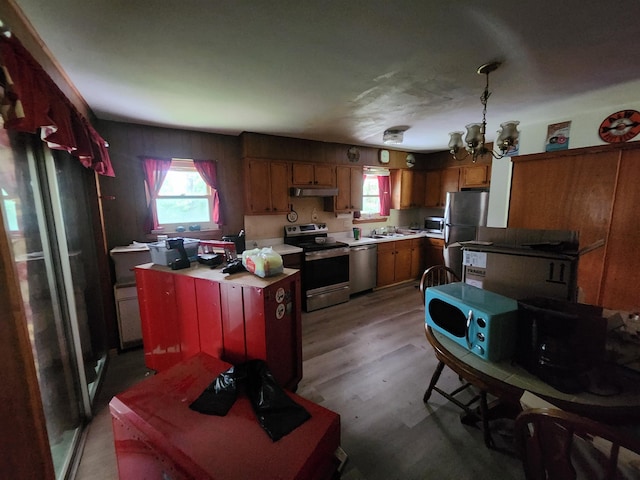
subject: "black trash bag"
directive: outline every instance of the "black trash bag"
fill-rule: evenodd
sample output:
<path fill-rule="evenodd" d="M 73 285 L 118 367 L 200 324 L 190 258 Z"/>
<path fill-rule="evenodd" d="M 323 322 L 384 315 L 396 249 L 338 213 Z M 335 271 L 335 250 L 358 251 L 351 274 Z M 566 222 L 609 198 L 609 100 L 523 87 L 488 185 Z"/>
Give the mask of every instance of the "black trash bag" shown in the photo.
<path fill-rule="evenodd" d="M 214 380 L 202 393 L 196 400 L 189 405 L 189 408 L 200 413 L 219 416 L 225 416 L 232 406 L 236 399 L 237 393 L 237 383 L 235 367 L 232 367 L 218 375 Z"/>
<path fill-rule="evenodd" d="M 247 393 L 260 424 L 274 442 L 278 440 L 295 429 L 311 417 L 307 410 L 288 396 L 275 380 L 264 361 L 260 360 L 251 360 L 245 364 L 247 371 Z"/>
<path fill-rule="evenodd" d="M 275 380 L 264 361 L 260 360 L 252 360 L 242 364 L 232 367 L 218 376 L 188 408 L 203 414 L 222 416 L 226 415 L 235 401 L 240 384 L 244 384 L 250 401 L 259 423 L 273 441 L 278 440 L 292 431 L 311 417 L 307 410 L 290 398 Z"/>

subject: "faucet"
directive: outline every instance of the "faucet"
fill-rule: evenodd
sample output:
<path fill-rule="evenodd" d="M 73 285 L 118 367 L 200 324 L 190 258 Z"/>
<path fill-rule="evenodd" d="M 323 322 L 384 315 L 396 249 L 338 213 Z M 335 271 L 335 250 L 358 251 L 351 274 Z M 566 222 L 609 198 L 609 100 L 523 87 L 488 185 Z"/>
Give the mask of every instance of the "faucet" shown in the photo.
<path fill-rule="evenodd" d="M 371 236 L 376 235 L 377 233 L 376 229 L 373 229 L 371 232 Z"/>

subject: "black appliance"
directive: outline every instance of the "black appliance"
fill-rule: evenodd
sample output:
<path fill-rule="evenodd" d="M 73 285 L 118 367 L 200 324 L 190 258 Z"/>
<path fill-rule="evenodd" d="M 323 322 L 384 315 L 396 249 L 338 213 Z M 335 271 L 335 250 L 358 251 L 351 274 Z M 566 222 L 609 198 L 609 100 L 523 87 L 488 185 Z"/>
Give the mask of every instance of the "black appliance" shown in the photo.
<path fill-rule="evenodd" d="M 607 322 L 602 316 L 602 307 L 595 306 L 544 297 L 534 297 L 518 301 L 518 320 L 517 343 L 515 360 L 526 369 L 560 391 L 567 393 L 576 393 L 589 389 L 589 373 L 604 362 Z"/>
<path fill-rule="evenodd" d="M 330 239 L 326 224 L 299 224 L 284 226 L 284 244 L 300 247 L 303 251 L 302 276 L 302 293 L 304 309 L 308 312 L 348 301 L 350 293 L 349 284 L 349 246 L 342 242 L 337 242 Z"/>
<path fill-rule="evenodd" d="M 235 249 L 237 254 L 243 253 L 246 249 L 245 234 L 243 229 L 236 235 L 226 235 L 222 237 L 222 241 L 233 242 L 235 245 Z"/>

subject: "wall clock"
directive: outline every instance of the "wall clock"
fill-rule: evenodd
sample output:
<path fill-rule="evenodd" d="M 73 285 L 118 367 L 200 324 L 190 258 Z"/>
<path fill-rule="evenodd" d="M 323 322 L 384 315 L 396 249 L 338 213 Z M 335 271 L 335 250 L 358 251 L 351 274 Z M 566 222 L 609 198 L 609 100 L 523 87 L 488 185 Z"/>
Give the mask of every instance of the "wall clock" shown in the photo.
<path fill-rule="evenodd" d="M 614 143 L 625 142 L 630 140 L 640 133 L 640 112 L 633 110 L 623 110 L 614 113 L 605 118 L 601 124 L 598 131 L 600 138 L 607 143 Z"/>
<path fill-rule="evenodd" d="M 406 158 L 406 161 L 407 167 L 411 168 L 415 165 L 416 159 L 415 161 L 415 156 L 412 154 L 408 154 Z"/>
<path fill-rule="evenodd" d="M 390 153 L 388 150 L 382 149 L 379 152 L 379 162 L 383 164 L 388 164 L 390 160 Z"/>
<path fill-rule="evenodd" d="M 360 152 L 358 148 L 354 146 L 351 146 L 347 151 L 347 157 L 350 162 L 355 162 L 359 161 L 360 156 Z"/>

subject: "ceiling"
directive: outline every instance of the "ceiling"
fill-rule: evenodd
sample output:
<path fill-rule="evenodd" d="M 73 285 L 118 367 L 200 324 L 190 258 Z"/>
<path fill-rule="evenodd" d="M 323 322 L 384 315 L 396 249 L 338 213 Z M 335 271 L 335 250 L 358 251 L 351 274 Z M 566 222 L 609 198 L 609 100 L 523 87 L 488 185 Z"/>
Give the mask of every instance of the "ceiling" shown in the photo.
<path fill-rule="evenodd" d="M 178 0 L 14 0 L 98 118 L 111 120 L 236 135 L 244 131 L 361 145 L 382 145 L 383 130 L 394 127 L 407 128 L 400 149 L 425 152 L 446 149 L 449 132 L 482 120 L 481 96 L 486 77 L 476 74 L 477 66 L 497 59 L 504 63 L 490 78 L 491 94 L 487 115 L 489 141 L 501 121 L 520 120 L 521 125 L 569 120 L 572 113 L 640 100 L 639 1 L 548 0 L 524 1 L 349 0 L 339 1 L 261 0 L 214 1 Z"/>

